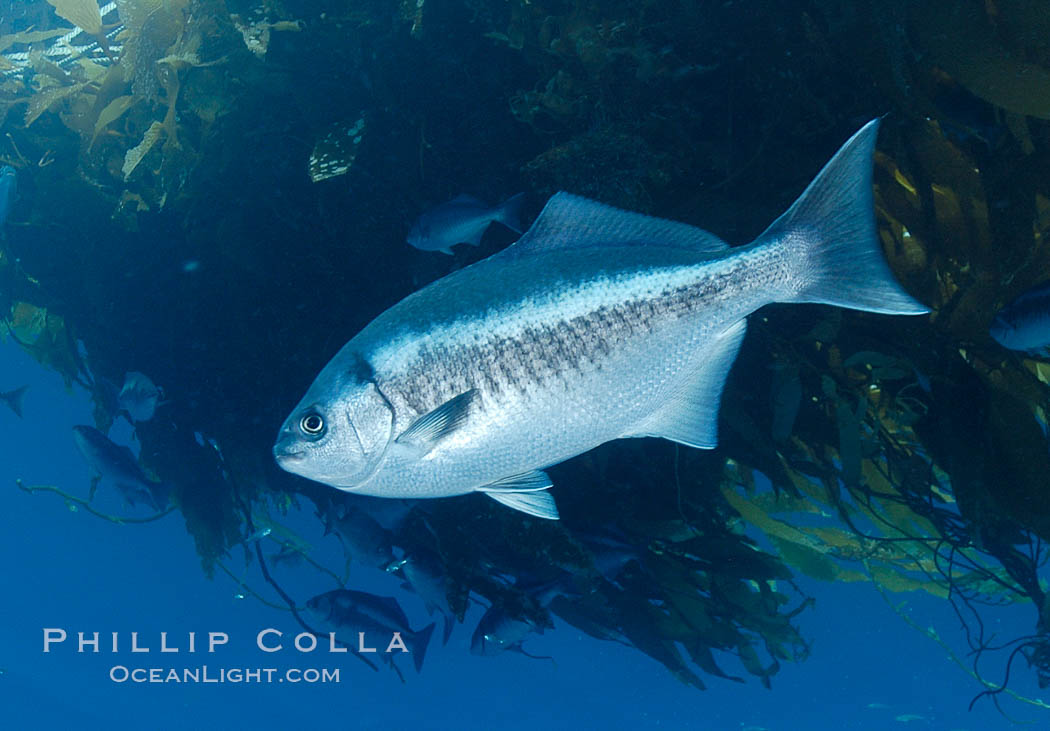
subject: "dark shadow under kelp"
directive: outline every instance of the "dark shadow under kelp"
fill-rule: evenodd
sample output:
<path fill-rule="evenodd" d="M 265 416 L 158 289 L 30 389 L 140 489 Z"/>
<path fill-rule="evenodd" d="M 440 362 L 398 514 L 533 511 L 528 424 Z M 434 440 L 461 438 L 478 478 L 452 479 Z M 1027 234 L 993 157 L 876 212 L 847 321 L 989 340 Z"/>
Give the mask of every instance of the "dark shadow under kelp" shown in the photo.
<path fill-rule="evenodd" d="M 1050 34 L 1040 2 L 999 2 L 735 4 L 520 2 L 250 2 L 246 0 L 122 0 L 105 17 L 112 59 L 84 32 L 71 37 L 81 57 L 44 54 L 65 24 L 35 3 L 0 24 L 0 162 L 18 168 L 19 189 L 0 254 L 0 307 L 9 335 L 43 364 L 96 392 L 100 429 L 114 417 L 101 384 L 136 369 L 165 384 L 170 401 L 162 415 L 137 427 L 144 465 L 177 488 L 175 498 L 208 573 L 250 534 L 251 510 L 312 500 L 323 515 L 344 497 L 277 471 L 269 452 L 276 427 L 320 364 L 371 318 L 419 286 L 504 245 L 496 237 L 449 260 L 404 245 L 410 223 L 425 209 L 465 191 L 494 201 L 526 188 L 536 205 L 557 189 L 704 226 L 735 243 L 748 241 L 789 204 L 828 155 L 860 122 L 888 112 L 876 162 L 876 199 L 884 249 L 897 276 L 934 314 L 920 321 L 810 308 L 758 312 L 726 390 L 719 450 L 707 454 L 650 441 L 609 444 L 553 470 L 563 521 L 544 524 L 470 497 L 417 504 L 389 534 L 399 551 L 440 557 L 450 612 L 461 619 L 473 592 L 528 631 L 542 631 L 556 615 L 597 638 L 633 645 L 697 688 L 702 673 L 736 680 L 744 671 L 767 684 L 783 663 L 807 654 L 791 619 L 810 602 L 790 585 L 795 570 L 825 580 L 871 581 L 886 592 L 922 590 L 956 603 L 979 659 L 990 643 L 980 624 L 982 604 L 1031 601 L 1034 633 L 1005 649 L 1025 656 L 1044 684 L 1050 681 L 1047 604 L 1038 576 L 1050 530 L 1047 433 L 1050 364 L 998 346 L 987 329 L 1000 306 L 1050 276 Z"/>

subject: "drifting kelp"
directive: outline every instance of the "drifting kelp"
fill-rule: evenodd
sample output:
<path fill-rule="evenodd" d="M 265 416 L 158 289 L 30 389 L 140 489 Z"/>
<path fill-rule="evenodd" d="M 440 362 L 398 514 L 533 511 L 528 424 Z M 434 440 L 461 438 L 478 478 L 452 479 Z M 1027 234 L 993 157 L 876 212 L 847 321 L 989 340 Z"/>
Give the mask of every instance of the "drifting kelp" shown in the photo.
<path fill-rule="evenodd" d="M 1042 682 L 1050 682 L 1041 566 L 1050 534 L 1047 433 L 1050 369 L 1044 359 L 1006 350 L 988 336 L 988 326 L 1003 304 L 1050 277 L 1050 131 L 1043 108 L 1050 60 L 1045 17 L 1031 3 L 836 3 L 702 8 L 653 0 L 640 3 L 489 2 L 326 5 L 205 0 L 122 0 L 101 16 L 112 59 L 100 50 L 93 19 L 78 30 L 40 13 L 0 29 L 0 161 L 18 168 L 20 198 L 12 207 L 0 258 L 0 303 L 7 333 L 42 362 L 93 391 L 100 429 L 115 415 L 110 384 L 138 368 L 165 385 L 167 407 L 137 429 L 144 465 L 169 484 L 208 574 L 218 565 L 248 585 L 231 561 L 248 545 L 264 565 L 312 557 L 306 540 L 282 538 L 282 555 L 264 556 L 286 511 L 312 504 L 333 530 L 361 509 L 380 542 L 442 574 L 449 613 L 462 619 L 471 594 L 485 598 L 520 633 L 505 644 L 519 650 L 558 617 L 597 638 L 632 645 L 696 688 L 708 677 L 772 679 L 783 663 L 805 658 L 807 645 L 794 623 L 810 601 L 790 583 L 794 572 L 825 580 L 870 582 L 886 592 L 918 591 L 973 606 L 1030 601 L 1034 633 L 1008 647 L 1028 656 Z M 376 314 L 429 280 L 494 250 L 495 241 L 450 260 L 404 245 L 409 226 L 428 207 L 466 192 L 495 201 L 527 189 L 535 209 L 556 189 L 703 225 L 736 244 L 751 239 L 797 195 L 834 146 L 861 121 L 886 113 L 874 174 L 879 232 L 889 264 L 908 291 L 933 310 L 927 319 L 882 318 L 824 308 L 766 309 L 754 315 L 722 403 L 719 449 L 710 453 L 636 440 L 608 445 L 552 470 L 562 521 L 538 522 L 472 497 L 420 502 L 395 515 L 277 471 L 270 452 L 277 426 L 321 362 Z M 353 568 L 377 570 L 374 549 L 344 539 Z M 51 54 L 52 42 L 70 33 L 83 54 Z M 990 638 L 973 632 L 973 651 L 984 652 Z"/>

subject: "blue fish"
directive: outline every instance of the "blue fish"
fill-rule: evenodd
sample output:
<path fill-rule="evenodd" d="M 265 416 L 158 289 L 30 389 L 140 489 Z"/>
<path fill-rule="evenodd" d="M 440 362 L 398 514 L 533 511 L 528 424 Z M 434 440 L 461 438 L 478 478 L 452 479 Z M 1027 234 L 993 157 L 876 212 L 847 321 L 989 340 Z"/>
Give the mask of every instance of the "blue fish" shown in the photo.
<path fill-rule="evenodd" d="M 352 647 L 357 647 L 360 641 L 359 634 L 363 632 L 390 636 L 395 632 L 400 633 L 412 657 L 417 673 L 421 670 L 427 648 L 435 626 L 433 623 L 418 631 L 412 629 L 406 616 L 396 600 L 389 597 L 382 597 L 358 591 L 340 589 L 321 594 L 308 600 L 306 607 L 313 620 L 326 630 L 335 634 L 337 639 Z"/>
<path fill-rule="evenodd" d="M 453 246 L 460 243 L 467 243 L 475 246 L 479 245 L 483 235 L 492 222 L 498 222 L 517 233 L 521 233 L 520 211 L 524 200 L 524 194 L 517 194 L 498 206 L 493 207 L 478 199 L 468 195 L 461 195 L 422 214 L 410 230 L 407 242 L 415 248 L 426 251 L 438 251 L 451 255 Z"/>
<path fill-rule="evenodd" d="M 335 532 L 341 540 L 346 550 L 355 561 L 367 566 L 384 568 L 394 560 L 391 533 L 380 525 L 369 513 L 360 506 L 347 502 L 338 504 L 330 504 L 324 513 L 319 513 L 325 525 L 325 533 Z"/>
<path fill-rule="evenodd" d="M 16 192 L 16 173 L 13 167 L 6 165 L 0 168 L 0 228 L 4 225 L 11 206 L 14 200 Z"/>
<path fill-rule="evenodd" d="M 423 601 L 428 615 L 433 615 L 436 610 L 442 615 L 444 620 L 443 643 L 447 644 L 455 623 L 455 615 L 448 602 L 450 584 L 444 563 L 439 555 L 426 550 L 418 550 L 396 564 L 406 579 L 407 587 L 416 593 Z"/>
<path fill-rule="evenodd" d="M 1037 354 L 1050 345 L 1050 280 L 1027 290 L 999 311 L 990 328 L 991 337 L 1008 349 Z"/>
<path fill-rule="evenodd" d="M 543 628 L 524 616 L 518 616 L 509 612 L 498 604 L 494 604 L 483 615 L 472 637 L 470 651 L 473 655 L 484 656 L 495 656 L 506 650 L 523 652 L 522 644 L 531 632 L 543 633 Z"/>
<path fill-rule="evenodd" d="M 149 479 L 142 470 L 137 459 L 128 447 L 118 445 L 96 429 L 89 426 L 78 425 L 73 427 L 75 441 L 84 458 L 100 477 L 110 481 L 121 493 L 132 508 L 141 502 L 159 511 L 164 510 L 170 502 L 170 486 Z"/>

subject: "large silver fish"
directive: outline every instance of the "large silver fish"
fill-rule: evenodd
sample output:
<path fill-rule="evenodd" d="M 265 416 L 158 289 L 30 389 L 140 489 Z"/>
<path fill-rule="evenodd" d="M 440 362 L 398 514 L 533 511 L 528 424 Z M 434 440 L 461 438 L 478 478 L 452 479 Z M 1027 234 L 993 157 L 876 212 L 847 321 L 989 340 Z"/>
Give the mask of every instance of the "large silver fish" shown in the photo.
<path fill-rule="evenodd" d="M 524 237 L 503 251 L 438 280 L 382 313 L 344 346 L 324 368 L 281 429 L 273 451 L 281 468 L 343 490 L 388 497 L 439 497 L 479 492 L 537 517 L 557 518 L 544 469 L 616 438 L 656 436 L 697 448 L 715 448 L 720 395 L 745 333 L 747 315 L 772 302 L 814 302 L 879 313 L 917 315 L 928 310 L 899 287 L 882 255 L 874 222 L 871 171 L 878 122 L 873 120 L 849 139 L 792 206 L 751 244 L 731 249 L 714 235 L 692 226 L 627 212 L 564 193 L 554 195 Z"/>

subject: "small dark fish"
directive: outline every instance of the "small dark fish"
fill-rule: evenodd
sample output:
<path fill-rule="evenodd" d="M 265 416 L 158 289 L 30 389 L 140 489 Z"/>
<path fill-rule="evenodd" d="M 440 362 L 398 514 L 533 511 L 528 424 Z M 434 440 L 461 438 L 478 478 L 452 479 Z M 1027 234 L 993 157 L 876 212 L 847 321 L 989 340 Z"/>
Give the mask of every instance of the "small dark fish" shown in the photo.
<path fill-rule="evenodd" d="M 6 165 L 0 168 L 0 228 L 4 225 L 10 209 L 15 197 L 17 184 L 16 182 L 17 178 L 16 173 L 13 167 Z"/>
<path fill-rule="evenodd" d="M 131 506 L 143 503 L 152 507 L 158 511 L 165 510 L 170 500 L 170 490 L 168 486 L 151 480 L 144 474 L 135 456 L 128 447 L 117 445 L 96 429 L 90 426 L 77 425 L 73 427 L 75 442 L 89 465 L 104 479 L 112 482 Z"/>
<path fill-rule="evenodd" d="M 405 578 L 409 588 L 421 598 L 429 615 L 437 611 L 444 617 L 443 644 L 447 644 L 455 623 L 455 616 L 448 602 L 449 581 L 444 564 L 439 556 L 429 551 L 416 551 L 397 564 Z"/>
<path fill-rule="evenodd" d="M 991 337 L 1008 349 L 1037 354 L 1050 344 L 1050 280 L 1024 292 L 1003 308 L 996 316 L 990 328 Z"/>
<path fill-rule="evenodd" d="M 163 396 L 162 392 L 152 381 L 148 376 L 138 372 L 126 372 L 124 384 L 119 393 L 118 400 L 120 408 L 126 411 L 133 422 L 145 422 L 153 418 L 158 403 Z"/>
<path fill-rule="evenodd" d="M 421 670 L 429 641 L 435 627 L 434 623 L 419 631 L 412 630 L 407 618 L 397 601 L 390 597 L 381 597 L 363 592 L 342 589 L 328 592 L 311 598 L 307 603 L 307 608 L 324 628 L 335 633 L 336 638 L 353 648 L 359 646 L 359 632 L 381 634 L 400 633 L 412 656 L 417 672 Z"/>
<path fill-rule="evenodd" d="M 297 566 L 303 563 L 303 551 L 290 544 L 285 544 L 278 553 L 270 555 L 271 566 L 276 566 L 285 565 L 291 567 Z"/>
<path fill-rule="evenodd" d="M 0 392 L 0 398 L 15 414 L 21 418 L 23 416 L 22 407 L 25 392 L 28 388 L 28 384 L 17 389 L 7 392 Z"/>
<path fill-rule="evenodd" d="M 531 657 L 536 657 L 524 651 L 522 643 L 531 631 L 542 634 L 545 629 L 522 612 L 511 612 L 504 603 L 496 602 L 485 612 L 472 637 L 471 652 L 476 655 L 491 656 L 507 650 L 513 650 Z M 554 599 L 560 596 L 580 596 L 573 586 L 573 574 L 562 570 L 559 576 L 543 581 L 532 578 L 525 579 L 519 578 L 513 586 L 524 595 L 526 604 L 545 610 Z"/>
<path fill-rule="evenodd" d="M 616 579 L 627 565 L 633 561 L 644 563 L 643 557 L 644 551 L 635 546 L 619 529 L 605 528 L 596 532 L 578 531 L 575 536 L 586 545 L 592 552 L 595 569 L 607 580 L 612 583 L 616 583 Z"/>
<path fill-rule="evenodd" d="M 525 638 L 532 632 L 542 633 L 543 629 L 527 618 L 515 616 L 498 604 L 494 604 L 483 615 L 472 637 L 470 650 L 472 654 L 482 656 L 495 656 L 507 650 L 523 651 L 522 645 Z"/>
<path fill-rule="evenodd" d="M 609 526 L 604 526 L 591 529 L 575 529 L 572 536 L 591 552 L 594 569 L 602 576 L 614 584 L 616 577 L 626 565 L 636 560 L 641 561 L 640 552 L 620 529 Z"/>
<path fill-rule="evenodd" d="M 335 532 L 340 538 L 346 550 L 355 561 L 368 566 L 384 569 L 395 560 L 391 533 L 384 528 L 362 508 L 348 502 L 331 503 L 321 517 L 326 527 L 326 532 Z"/>
<path fill-rule="evenodd" d="M 408 243 L 418 249 L 426 251 L 437 251 L 452 255 L 452 246 L 462 243 L 478 246 L 484 233 L 492 222 L 496 221 L 517 233 L 521 233 L 520 211 L 524 200 L 524 194 L 517 194 L 498 206 L 493 207 L 478 199 L 468 195 L 461 195 L 422 214 L 413 226 L 407 238 Z"/>

